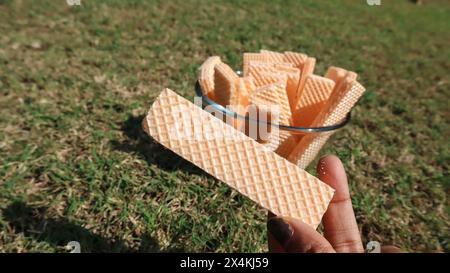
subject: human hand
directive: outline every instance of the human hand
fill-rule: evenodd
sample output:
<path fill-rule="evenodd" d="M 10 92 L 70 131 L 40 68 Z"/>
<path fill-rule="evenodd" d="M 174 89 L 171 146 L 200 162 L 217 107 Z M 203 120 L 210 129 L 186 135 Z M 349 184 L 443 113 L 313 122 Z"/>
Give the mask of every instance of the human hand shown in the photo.
<path fill-rule="evenodd" d="M 302 253 L 341 252 L 364 252 L 362 241 L 359 232 L 350 197 L 347 178 L 346 174 L 341 161 L 335 156 L 326 156 L 321 158 L 317 166 L 317 172 L 319 179 L 330 186 L 335 189 L 335 194 L 322 220 L 324 228 L 324 237 L 308 225 L 297 219 L 286 217 L 277 217 L 269 212 L 268 227 L 269 249 L 272 252 L 298 252 Z M 381 252 L 401 252 L 401 250 L 393 246 L 381 246 Z"/>

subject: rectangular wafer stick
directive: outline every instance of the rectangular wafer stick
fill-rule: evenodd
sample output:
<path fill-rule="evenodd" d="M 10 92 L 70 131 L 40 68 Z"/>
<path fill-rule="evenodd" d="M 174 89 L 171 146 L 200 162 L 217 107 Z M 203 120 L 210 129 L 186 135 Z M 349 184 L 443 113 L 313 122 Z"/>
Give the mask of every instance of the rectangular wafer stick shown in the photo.
<path fill-rule="evenodd" d="M 304 64 L 308 57 L 306 54 L 299 53 L 286 51 L 285 53 L 284 51 L 285 59 L 286 61 L 291 63 L 295 65 L 298 68 L 302 68 Z"/>
<path fill-rule="evenodd" d="M 267 148 L 272 151 L 275 149 L 278 144 L 278 140 L 274 138 L 273 129 L 278 129 L 269 124 L 278 124 L 279 116 L 273 115 L 271 109 L 267 107 L 263 106 L 259 106 L 252 104 L 247 107 L 246 119 L 243 125 L 240 129 L 240 131 L 245 133 L 246 135 L 255 140 L 259 143 L 264 145 Z"/>
<path fill-rule="evenodd" d="M 267 149 L 262 145 L 205 111 L 168 89 L 164 89 L 156 99 L 143 122 L 143 129 L 158 142 L 250 198 L 252 200 L 276 214 L 298 218 L 312 227 L 317 227 L 335 191 L 323 182 Z"/>
<path fill-rule="evenodd" d="M 290 109 L 289 103 L 285 88 L 286 88 L 286 83 L 276 83 L 264 86 L 254 91 L 250 97 L 250 103 L 259 107 L 273 108 L 269 110 L 272 111 L 274 107 L 277 107 L 278 112 L 276 113 L 271 112 L 272 117 L 276 124 L 290 125 L 292 122 L 292 113 Z M 289 132 L 281 130 L 278 130 L 278 127 L 274 127 L 270 133 L 269 141 L 265 144 L 270 150 L 274 150 L 290 136 Z"/>
<path fill-rule="evenodd" d="M 303 93 L 305 83 L 308 76 L 313 74 L 315 66 L 316 60 L 316 59 L 311 57 L 307 57 L 307 58 L 300 69 L 301 69 L 301 73 L 299 82 L 297 90 L 296 98 L 294 104 L 297 105 L 298 101 L 301 97 Z"/>
<path fill-rule="evenodd" d="M 340 90 L 342 89 L 342 85 L 345 84 L 345 78 L 352 81 L 357 79 L 357 75 L 355 72 L 344 70 L 346 69 L 330 66 L 332 67 L 329 67 L 325 75 L 325 78 L 332 79 L 335 83 L 335 85 L 332 93 L 337 92 L 336 90 Z"/>
<path fill-rule="evenodd" d="M 286 81 L 286 90 L 288 97 L 290 106 L 292 112 L 294 105 L 293 106 L 295 99 L 300 76 L 300 70 L 289 63 L 275 63 L 259 62 L 255 65 L 252 64 L 255 62 L 250 62 L 249 72 L 250 76 L 254 78 L 257 83 L 257 86 L 261 86 L 280 81 Z M 282 77 L 283 79 L 279 78 Z"/>
<path fill-rule="evenodd" d="M 279 106 L 280 123 L 286 125 L 290 125 L 292 122 L 292 113 L 290 110 L 289 103 L 285 89 L 286 83 L 275 83 L 267 85 L 255 90 L 250 97 L 250 103 L 254 104 L 258 106 Z"/>
<path fill-rule="evenodd" d="M 293 71 L 289 69 L 297 69 L 293 67 L 288 63 L 285 63 L 288 65 L 280 64 L 276 64 L 268 62 L 250 62 L 248 70 L 249 77 L 253 78 L 253 82 L 255 83 L 255 87 L 259 87 L 270 84 L 280 82 L 286 82 L 286 85 L 289 81 L 289 78 L 294 76 L 288 74 L 287 71 L 291 72 Z M 276 65 L 282 66 L 287 72 L 277 69 Z"/>
<path fill-rule="evenodd" d="M 290 107 L 292 112 L 295 108 L 295 101 L 299 82 L 300 78 L 300 69 L 293 67 L 286 66 L 282 64 L 275 64 L 274 66 L 276 70 L 287 75 L 286 91 L 288 96 Z"/>
<path fill-rule="evenodd" d="M 243 75 L 248 77 L 249 73 L 249 69 L 253 64 L 253 66 L 258 65 L 262 65 L 265 63 L 268 65 L 272 65 L 276 63 L 279 63 L 287 65 L 293 65 L 289 62 L 284 61 L 284 57 L 282 55 L 280 56 L 276 54 L 280 54 L 280 53 L 274 54 L 277 52 L 273 52 L 273 54 L 268 52 L 264 53 L 255 53 L 247 52 L 243 54 Z"/>
<path fill-rule="evenodd" d="M 246 114 L 247 108 L 249 104 L 249 88 L 253 88 L 253 80 L 249 77 L 244 77 L 242 78 L 238 78 L 235 84 L 235 92 L 231 94 L 230 103 L 230 108 L 236 113 L 241 116 L 245 116 Z M 238 117 L 233 119 L 233 126 L 237 129 L 242 128 L 243 124 L 244 124 L 245 120 Z"/>
<path fill-rule="evenodd" d="M 283 53 L 275 52 L 276 51 L 264 50 L 260 50 L 260 53 L 264 55 L 268 56 L 268 59 L 269 57 L 271 61 L 275 63 L 284 62 L 286 61 L 286 59 Z"/>
<path fill-rule="evenodd" d="M 222 62 L 218 62 L 214 67 L 214 94 L 215 102 L 220 104 L 225 107 L 230 104 L 230 99 L 232 94 L 236 92 L 236 88 L 235 84 L 239 78 L 237 74 L 226 64 Z"/>
<path fill-rule="evenodd" d="M 301 126 L 306 127 L 311 125 L 311 124 L 320 112 L 325 105 L 332 92 L 335 85 L 334 81 L 323 77 L 310 74 L 312 75 L 307 76 L 302 94 L 295 108 L 293 116 L 294 116 L 294 124 L 297 126 Z"/>
<path fill-rule="evenodd" d="M 273 67 L 276 65 L 283 65 L 281 66 L 296 68 L 292 63 L 288 62 L 278 62 L 262 61 L 249 61 L 248 63 L 249 67 L 255 67 L 262 66 L 269 67 Z"/>
<path fill-rule="evenodd" d="M 336 124 L 342 121 L 350 111 L 359 98 L 360 98 L 365 90 L 363 86 L 356 81 L 346 78 L 341 88 L 332 94 L 329 101 L 322 111 L 312 123 L 312 127 L 324 126 L 328 126 Z M 311 161 L 315 158 L 332 133 L 309 134 L 302 137 L 301 141 L 297 144 L 288 157 L 288 160 L 296 164 L 302 169 L 306 168 Z"/>
<path fill-rule="evenodd" d="M 211 56 L 213 57 L 210 57 L 200 66 L 198 76 L 198 80 L 204 94 L 205 95 L 207 95 L 210 99 L 214 100 L 214 81 L 215 65 L 220 63 L 221 61 L 220 57 L 216 56 Z"/>
<path fill-rule="evenodd" d="M 324 77 L 332 80 L 336 83 L 336 85 L 344 78 L 347 73 L 347 70 L 338 67 L 330 66 L 327 70 L 327 71 Z"/>
<path fill-rule="evenodd" d="M 260 53 L 255 53 L 245 52 L 247 53 L 243 53 L 243 76 L 248 76 L 249 74 L 250 62 L 256 61 L 259 62 L 266 62 L 270 61 L 270 57 L 266 55 L 264 55 Z"/>
<path fill-rule="evenodd" d="M 260 69 L 256 67 L 250 67 L 249 70 L 249 77 L 252 77 L 255 85 L 255 87 L 260 87 L 271 84 L 278 83 L 282 83 L 287 84 L 287 76 L 286 74 L 278 73 L 273 73 L 266 71 L 263 70 L 265 69 Z"/>
<path fill-rule="evenodd" d="M 286 137 L 281 141 L 280 140 L 278 146 L 275 150 L 275 154 L 276 153 L 279 155 L 284 158 L 288 158 L 288 157 L 292 151 L 299 142 L 301 138 L 304 135 L 293 134 L 289 132 L 289 133 L 290 134 Z M 288 132 L 284 131 L 280 132 L 288 133 Z"/>

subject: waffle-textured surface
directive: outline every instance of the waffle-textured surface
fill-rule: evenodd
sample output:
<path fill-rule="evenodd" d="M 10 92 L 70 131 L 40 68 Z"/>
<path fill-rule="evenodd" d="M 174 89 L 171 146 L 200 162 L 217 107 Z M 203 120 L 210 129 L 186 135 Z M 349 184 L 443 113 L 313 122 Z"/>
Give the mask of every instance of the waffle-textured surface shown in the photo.
<path fill-rule="evenodd" d="M 302 95 L 298 102 L 294 112 L 294 118 L 295 116 L 294 124 L 297 126 L 309 126 L 319 114 L 325 105 L 329 98 L 332 92 L 335 85 L 335 82 L 327 78 L 311 74 L 307 77 Z"/>
<path fill-rule="evenodd" d="M 256 67 L 261 66 L 271 68 L 275 66 L 276 65 L 281 65 L 287 67 L 296 68 L 293 63 L 287 62 L 280 62 L 262 61 L 249 61 L 248 63 L 249 67 Z"/>
<path fill-rule="evenodd" d="M 296 217 L 316 229 L 334 193 L 333 189 L 318 179 L 283 158 L 268 150 L 252 139 L 181 97 L 169 89 L 165 89 L 155 101 L 143 122 L 144 130 L 160 143 L 248 197 L 277 215 Z"/>
<path fill-rule="evenodd" d="M 249 88 L 252 88 L 253 82 L 251 78 L 247 77 L 238 78 L 235 84 L 236 85 L 235 90 L 236 92 L 232 93 L 231 96 L 230 103 L 229 107 L 236 113 L 241 116 L 245 116 L 246 114 L 247 108 L 249 104 Z M 245 121 L 244 119 L 238 118 L 234 118 L 233 122 L 233 126 L 237 129 L 241 128 Z"/>
<path fill-rule="evenodd" d="M 236 92 L 236 83 L 239 77 L 228 65 L 222 62 L 220 62 L 214 65 L 214 95 L 215 101 L 223 106 L 229 105 L 232 94 Z"/>
<path fill-rule="evenodd" d="M 339 67 L 330 66 L 327 70 L 325 77 L 329 79 L 334 81 L 336 84 L 337 85 L 345 76 L 347 72 L 348 71 L 344 69 Z"/>
<path fill-rule="evenodd" d="M 249 103 L 249 92 L 248 87 L 251 86 L 252 79 L 247 77 L 243 78 L 238 78 L 235 83 L 235 90 L 237 91 L 232 93 L 230 99 L 230 106 L 233 107 L 240 106 L 247 107 Z"/>
<path fill-rule="evenodd" d="M 294 67 L 289 63 L 283 63 L 265 63 L 254 65 L 250 62 L 249 74 L 258 81 L 260 87 L 261 86 L 278 81 L 286 80 L 286 92 L 289 100 L 290 108 L 293 109 L 299 81 L 300 77 L 300 72 L 299 68 Z"/>
<path fill-rule="evenodd" d="M 246 115 L 249 119 L 244 121 L 243 125 L 239 130 L 243 132 L 248 136 L 255 140 L 259 143 L 263 144 L 270 150 L 276 149 L 278 142 L 274 142 L 279 140 L 273 138 L 274 129 L 279 129 L 274 126 L 269 126 L 267 123 L 278 124 L 278 120 L 279 116 L 272 116 L 272 113 L 269 108 L 265 107 L 259 107 L 253 104 L 250 104 L 247 109 Z"/>
<path fill-rule="evenodd" d="M 279 120 L 280 124 L 289 125 L 292 123 L 292 112 L 291 114 L 288 98 L 285 89 L 287 84 L 283 83 L 277 83 L 273 84 L 266 85 L 254 91 L 250 97 L 250 103 L 259 106 L 265 106 L 270 107 L 274 106 L 279 107 Z"/>
<path fill-rule="evenodd" d="M 284 52 L 285 60 L 285 61 L 289 62 L 293 64 L 297 67 L 299 68 L 303 67 L 304 64 L 307 58 L 307 55 L 305 54 L 295 52 L 291 52 L 287 51 L 288 52 Z"/>
<path fill-rule="evenodd" d="M 262 53 L 243 53 L 243 72 L 244 76 L 248 76 L 250 71 L 250 67 L 255 66 L 272 66 L 275 64 L 282 64 L 288 66 L 294 66 L 294 64 L 284 57 L 284 55 L 280 53 L 269 51 L 262 50 Z"/>
<path fill-rule="evenodd" d="M 281 130 L 279 130 L 280 132 L 285 133 L 289 133 L 289 135 L 283 138 L 283 140 L 278 142 L 278 146 L 275 150 L 275 154 L 276 153 L 284 158 L 287 158 L 298 143 L 300 138 L 303 135 L 297 135 Z"/>
<path fill-rule="evenodd" d="M 305 83 L 308 76 L 313 74 L 316 62 L 316 59 L 311 57 L 307 57 L 300 69 L 301 69 L 301 73 L 295 99 L 294 104 L 297 105 L 302 95 L 304 88 Z"/>
<path fill-rule="evenodd" d="M 244 76 L 248 76 L 249 74 L 250 63 L 253 62 L 271 62 L 271 60 L 270 56 L 264 55 L 260 53 L 244 53 L 243 56 L 243 74 Z"/>
<path fill-rule="evenodd" d="M 271 61 L 275 63 L 285 62 L 286 60 L 286 59 L 283 53 L 275 52 L 276 51 L 264 50 L 260 50 L 260 53 L 268 57 L 270 60 Z"/>
<path fill-rule="evenodd" d="M 199 83 L 202 89 L 203 93 L 209 97 L 209 98 L 214 100 L 214 71 L 215 65 L 221 62 L 221 61 L 220 57 L 216 56 L 211 56 L 213 57 L 210 57 L 203 63 L 199 69 L 198 77 Z"/>
<path fill-rule="evenodd" d="M 334 81 L 335 82 L 335 86 L 333 90 L 333 94 L 335 92 L 340 92 L 337 90 L 343 90 L 341 89 L 345 87 L 346 81 L 356 81 L 357 79 L 357 75 L 355 72 L 344 70 L 346 69 L 330 66 L 325 75 L 325 77 Z"/>
<path fill-rule="evenodd" d="M 281 124 L 290 125 L 292 122 L 292 114 L 290 109 L 289 102 L 285 89 L 286 85 L 285 83 L 277 83 L 275 84 L 266 85 L 254 91 L 250 97 L 250 103 L 257 106 L 261 108 L 266 108 L 272 111 L 271 115 L 273 120 L 275 124 Z M 276 150 L 280 144 L 290 137 L 291 134 L 287 131 L 279 130 L 278 127 L 273 127 L 269 135 L 268 141 L 264 144 L 272 151 Z M 273 112 L 274 109 L 278 112 Z M 275 107 L 279 109 L 273 108 Z"/>
<path fill-rule="evenodd" d="M 249 69 L 249 75 L 253 80 L 254 83 L 256 87 L 262 87 L 270 84 L 277 83 L 287 83 L 287 75 L 282 73 L 278 73 L 270 72 L 273 68 L 273 66 L 250 66 Z"/>
<path fill-rule="evenodd" d="M 323 110 L 312 123 L 313 127 L 332 125 L 342 121 L 350 111 L 351 109 L 365 91 L 364 87 L 356 81 L 346 78 L 342 87 L 342 88 L 333 93 Z M 317 155 L 332 133 L 323 133 L 319 134 L 315 134 L 305 135 L 292 151 L 288 158 L 288 160 L 296 164 L 302 169 L 306 168 L 309 164 Z"/>

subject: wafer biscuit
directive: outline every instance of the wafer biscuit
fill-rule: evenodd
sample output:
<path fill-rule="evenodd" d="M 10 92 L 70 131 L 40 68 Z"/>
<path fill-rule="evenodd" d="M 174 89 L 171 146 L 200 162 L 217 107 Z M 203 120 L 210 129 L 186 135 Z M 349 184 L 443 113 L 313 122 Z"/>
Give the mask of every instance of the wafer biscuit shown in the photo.
<path fill-rule="evenodd" d="M 363 86 L 356 81 L 345 78 L 342 87 L 332 94 L 327 104 L 319 115 L 315 119 L 312 124 L 313 127 L 328 126 L 341 122 L 346 116 L 357 101 L 362 95 L 365 90 Z M 305 135 L 292 151 L 288 158 L 288 160 L 296 164 L 301 168 L 306 168 L 311 161 L 315 158 L 320 150 L 326 142 L 333 132 L 327 133 Z"/>
<path fill-rule="evenodd" d="M 250 62 L 256 62 L 254 61 L 261 62 L 270 62 L 271 58 L 269 56 L 261 54 L 262 53 L 248 53 L 248 52 L 243 54 L 243 76 L 249 76 L 249 72 Z"/>
<path fill-rule="evenodd" d="M 210 57 L 200 66 L 198 76 L 198 80 L 204 95 L 208 96 L 210 99 L 214 100 L 214 69 L 215 65 L 221 62 L 221 61 L 220 57 L 216 56 L 211 56 L 213 57 Z"/>
<path fill-rule="evenodd" d="M 327 70 L 325 77 L 332 80 L 338 85 L 340 81 L 344 78 L 347 73 L 347 70 L 338 67 L 330 66 Z"/>
<path fill-rule="evenodd" d="M 298 102 L 302 95 L 303 94 L 305 82 L 309 75 L 312 75 L 315 67 L 316 60 L 315 58 L 307 57 L 305 61 L 301 67 L 301 73 L 299 82 L 297 90 L 296 98 L 294 103 L 297 107 Z"/>
<path fill-rule="evenodd" d="M 268 50 L 260 50 L 260 53 L 268 57 L 270 61 L 275 63 L 286 62 L 285 54 L 277 52 Z"/>
<path fill-rule="evenodd" d="M 285 89 L 286 85 L 281 83 L 267 85 L 255 90 L 250 97 L 250 103 L 256 105 L 260 107 L 269 107 L 271 112 L 272 117 L 276 120 L 275 124 L 292 125 L 292 113 L 290 109 L 289 102 Z M 280 129 L 276 127 L 272 128 L 269 139 L 265 145 L 272 151 L 276 150 L 279 146 L 281 144 L 288 139 L 292 135 L 288 132 Z M 276 112 L 273 112 L 275 108 Z"/>
<path fill-rule="evenodd" d="M 249 67 L 261 67 L 272 68 L 276 65 L 278 65 L 286 67 L 296 68 L 292 63 L 288 62 L 279 62 L 261 61 L 249 61 L 248 64 Z"/>
<path fill-rule="evenodd" d="M 166 88 L 156 99 L 143 122 L 144 130 L 158 142 L 240 192 L 277 215 L 294 217 L 301 220 L 316 229 L 334 193 L 332 188 L 288 161 L 269 151 L 252 139 L 181 97 Z M 190 133 L 190 136 L 182 135 L 183 132 Z"/>
<path fill-rule="evenodd" d="M 254 85 L 254 81 L 252 77 L 243 77 L 245 86 L 246 86 L 248 94 L 250 95 L 256 88 L 255 83 Z"/>
<path fill-rule="evenodd" d="M 291 112 L 294 108 L 294 104 L 297 92 L 298 85 L 300 78 L 300 70 L 289 63 L 269 63 L 259 62 L 254 66 L 252 61 L 250 64 L 249 71 L 250 76 L 255 77 L 259 87 L 279 80 L 277 75 L 286 75 L 286 90 L 288 97 L 289 101 L 289 105 L 291 108 Z"/>
<path fill-rule="evenodd" d="M 286 85 L 287 83 L 287 75 L 282 73 L 278 73 L 270 72 L 266 70 L 256 67 L 250 67 L 249 76 L 252 77 L 255 87 L 260 87 L 271 84 L 278 83 L 282 83 Z"/>
<path fill-rule="evenodd" d="M 293 66 L 289 63 L 276 63 L 272 65 L 274 66 L 275 71 L 282 73 L 286 73 L 286 74 L 295 76 L 299 77 L 300 73 L 300 69 Z"/>
<path fill-rule="evenodd" d="M 275 106 L 279 107 L 279 121 L 281 124 L 288 125 L 292 123 L 292 113 L 291 113 L 287 96 L 285 89 L 285 83 L 278 83 L 266 85 L 256 90 L 251 94 L 250 99 L 250 103 L 259 106 L 266 106 L 271 107 Z"/>
<path fill-rule="evenodd" d="M 310 75 L 306 78 L 304 90 L 302 96 L 299 100 L 294 112 L 294 124 L 297 126 L 301 126 L 305 127 L 310 125 L 320 112 L 326 103 L 332 92 L 335 85 L 334 81 L 320 76 L 314 75 Z"/>
<path fill-rule="evenodd" d="M 236 88 L 235 84 L 238 79 L 237 75 L 229 66 L 222 62 L 218 62 L 214 67 L 214 94 L 215 102 L 222 105 L 222 106 L 226 106 L 230 104 L 230 100 L 232 93 L 236 92 Z"/>
<path fill-rule="evenodd" d="M 271 150 L 276 149 L 276 146 L 272 149 L 270 144 L 273 140 L 271 139 L 272 129 L 278 129 L 274 126 L 271 126 L 271 124 L 278 124 L 279 115 L 272 115 L 271 108 L 263 106 L 262 107 L 252 104 L 250 104 L 247 108 L 245 124 L 241 129 L 245 134 L 255 140 L 259 143 L 263 144 Z"/>
<path fill-rule="evenodd" d="M 276 147 L 275 152 L 279 155 L 284 158 L 287 158 L 298 143 L 302 136 L 303 135 L 299 135 L 288 133 L 290 134 L 283 138 L 285 139 L 279 141 L 277 148 Z M 286 131 L 282 131 L 280 132 L 284 132 Z"/>
<path fill-rule="evenodd" d="M 249 92 L 248 88 L 252 86 L 252 79 L 248 77 L 238 78 L 236 82 L 236 86 L 235 88 L 236 92 L 232 93 L 230 100 L 230 106 L 231 110 L 241 116 L 245 116 L 246 114 L 247 108 L 249 104 Z M 241 128 L 244 122 L 243 118 L 236 117 L 233 121 L 233 126 L 237 129 Z"/>
<path fill-rule="evenodd" d="M 334 81 L 335 82 L 335 86 L 333 90 L 333 92 L 337 92 L 334 90 L 339 90 L 341 89 L 343 84 L 344 84 L 344 78 L 346 78 L 349 80 L 356 80 L 358 75 L 354 72 L 345 70 L 346 69 L 330 66 L 325 75 L 325 77 L 330 79 Z"/>
<path fill-rule="evenodd" d="M 248 77 L 249 73 L 249 68 L 252 66 L 271 66 L 276 63 L 283 64 L 287 66 L 292 66 L 294 65 L 290 62 L 284 61 L 282 55 L 281 58 L 277 56 L 276 52 L 271 53 L 268 52 L 264 53 L 244 53 L 243 56 L 243 75 Z"/>
<path fill-rule="evenodd" d="M 295 100 L 300 78 L 300 71 L 298 68 L 286 66 L 282 64 L 276 64 L 275 63 L 274 68 L 281 73 L 285 73 L 287 77 L 286 90 L 290 105 L 291 111 L 295 111 Z"/>
<path fill-rule="evenodd" d="M 285 53 L 284 51 L 285 61 L 292 63 L 297 67 L 300 68 L 302 68 L 304 64 L 308 57 L 306 54 L 299 53 L 286 51 Z"/>
<path fill-rule="evenodd" d="M 335 88 L 334 88 L 333 92 L 339 92 L 336 90 L 340 90 L 346 86 L 348 81 L 356 81 L 357 79 L 357 74 L 354 72 L 350 71 L 346 71 L 345 76 L 339 80 L 336 84 Z"/>
<path fill-rule="evenodd" d="M 279 63 L 259 62 L 250 62 L 249 71 L 251 77 L 251 73 L 257 71 L 263 73 L 276 73 L 285 74 L 289 76 L 294 76 L 299 77 L 300 71 L 299 69 L 293 66 L 289 63 Z"/>

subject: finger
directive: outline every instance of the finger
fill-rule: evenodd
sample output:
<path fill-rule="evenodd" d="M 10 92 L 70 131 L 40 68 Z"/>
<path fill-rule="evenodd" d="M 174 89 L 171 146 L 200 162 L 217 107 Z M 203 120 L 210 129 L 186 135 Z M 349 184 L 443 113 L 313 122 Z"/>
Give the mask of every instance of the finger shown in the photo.
<path fill-rule="evenodd" d="M 267 233 L 268 239 L 268 244 L 269 252 L 276 253 L 285 253 L 285 251 L 284 249 L 272 235 L 268 229 Z M 269 211 L 268 213 L 267 220 L 269 221 L 271 218 L 276 217 L 273 213 Z"/>
<path fill-rule="evenodd" d="M 349 192 L 347 177 L 341 161 L 335 156 L 326 156 L 321 158 L 317 167 L 318 178 L 336 190 L 335 194 L 323 218 L 324 230 L 325 237 L 331 244 L 337 252 L 363 252 L 364 250 L 352 205 Z"/>
<path fill-rule="evenodd" d="M 274 253 L 286 253 L 286 251 L 284 249 L 272 235 L 269 231 L 268 234 L 268 244 L 269 252 Z"/>
<path fill-rule="evenodd" d="M 274 217 L 269 219 L 268 224 L 268 230 L 273 237 L 286 252 L 307 253 L 326 253 L 335 252 L 333 248 L 328 241 L 308 225 L 297 219 L 286 217 Z"/>

